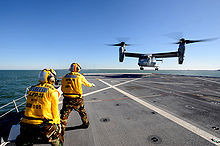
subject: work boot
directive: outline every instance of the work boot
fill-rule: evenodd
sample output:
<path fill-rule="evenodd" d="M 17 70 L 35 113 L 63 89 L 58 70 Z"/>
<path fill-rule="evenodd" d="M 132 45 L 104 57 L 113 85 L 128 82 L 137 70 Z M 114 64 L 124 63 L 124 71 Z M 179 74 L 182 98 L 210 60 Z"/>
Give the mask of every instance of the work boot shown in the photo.
<path fill-rule="evenodd" d="M 81 125 L 79 126 L 82 128 L 83 128 L 87 129 L 89 126 L 89 121 L 88 123 L 84 123 Z"/>

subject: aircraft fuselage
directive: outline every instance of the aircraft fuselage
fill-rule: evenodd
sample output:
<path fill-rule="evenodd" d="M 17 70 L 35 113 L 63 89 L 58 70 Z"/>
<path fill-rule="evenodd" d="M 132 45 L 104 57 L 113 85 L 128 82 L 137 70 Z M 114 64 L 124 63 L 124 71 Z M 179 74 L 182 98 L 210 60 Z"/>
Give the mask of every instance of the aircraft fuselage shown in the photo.
<path fill-rule="evenodd" d="M 138 63 L 139 66 L 146 67 L 157 67 L 157 64 L 155 59 L 153 58 L 139 58 Z"/>

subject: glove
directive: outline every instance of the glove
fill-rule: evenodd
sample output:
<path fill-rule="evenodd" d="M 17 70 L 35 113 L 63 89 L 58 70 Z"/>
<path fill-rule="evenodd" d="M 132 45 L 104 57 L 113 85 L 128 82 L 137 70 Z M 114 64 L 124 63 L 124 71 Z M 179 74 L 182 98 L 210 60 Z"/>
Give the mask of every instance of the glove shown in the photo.
<path fill-rule="evenodd" d="M 92 83 L 92 87 L 95 87 L 95 85 L 96 84 Z"/>

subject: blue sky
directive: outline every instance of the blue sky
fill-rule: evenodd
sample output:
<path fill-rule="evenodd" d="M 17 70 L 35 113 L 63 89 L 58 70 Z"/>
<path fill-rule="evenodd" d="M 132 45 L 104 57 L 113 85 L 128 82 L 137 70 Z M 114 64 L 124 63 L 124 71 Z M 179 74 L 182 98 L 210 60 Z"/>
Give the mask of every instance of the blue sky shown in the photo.
<path fill-rule="evenodd" d="M 67 69 L 72 62 L 79 62 L 83 68 L 88 69 L 106 68 L 139 69 L 136 58 L 125 58 L 123 63 L 118 62 L 118 48 L 108 46 L 105 44 L 118 43 L 118 38 L 128 38 L 127 43 L 136 44 L 127 48 L 127 52 L 150 53 L 154 53 L 176 51 L 178 46 L 170 43 L 177 41 L 167 36 L 175 36 L 176 32 L 181 32 L 186 39 L 200 39 L 220 37 L 220 0 L 135 0 L 67 0 L 63 1 L 59 0 L 0 0 L 0 69 L 41 69 L 48 67 L 58 69 Z M 178 64 L 177 58 L 164 59 L 163 63 L 159 63 L 160 69 L 220 69 L 220 47 L 219 49 L 220 39 L 217 40 L 188 45 L 186 47 L 185 61 L 182 66 Z"/>

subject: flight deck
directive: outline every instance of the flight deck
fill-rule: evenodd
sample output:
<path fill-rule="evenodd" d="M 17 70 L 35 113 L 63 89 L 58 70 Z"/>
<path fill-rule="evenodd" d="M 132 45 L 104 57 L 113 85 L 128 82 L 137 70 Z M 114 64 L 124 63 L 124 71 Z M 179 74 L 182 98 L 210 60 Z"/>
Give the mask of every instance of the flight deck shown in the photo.
<path fill-rule="evenodd" d="M 220 78 L 171 75 L 145 73 L 123 74 L 105 74 L 89 73 L 84 75 L 88 81 L 97 85 L 91 88 L 83 87 L 84 102 L 90 124 L 89 129 L 83 129 L 78 125 L 81 125 L 80 117 L 77 112 L 73 111 L 70 115 L 65 133 L 65 137 L 64 146 L 152 146 L 156 145 L 167 146 L 207 146 L 220 145 Z M 62 105 L 62 97 L 60 100 L 60 109 Z"/>

